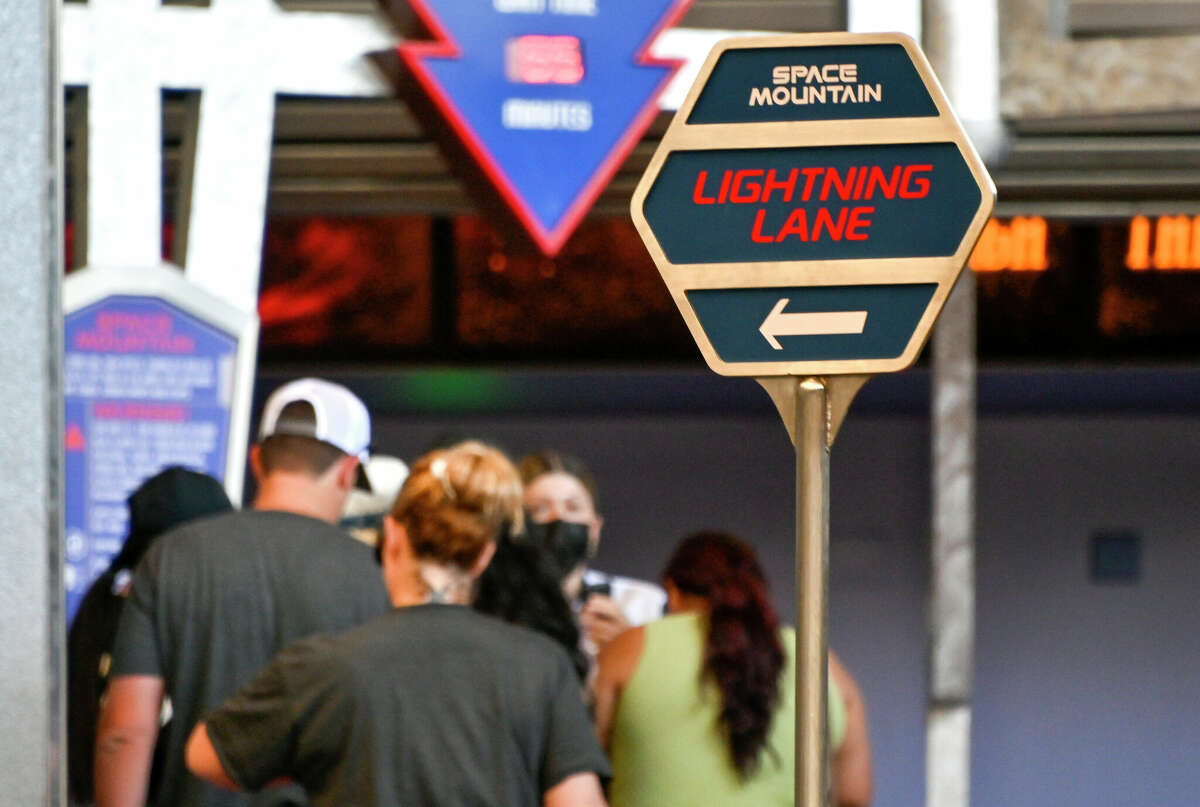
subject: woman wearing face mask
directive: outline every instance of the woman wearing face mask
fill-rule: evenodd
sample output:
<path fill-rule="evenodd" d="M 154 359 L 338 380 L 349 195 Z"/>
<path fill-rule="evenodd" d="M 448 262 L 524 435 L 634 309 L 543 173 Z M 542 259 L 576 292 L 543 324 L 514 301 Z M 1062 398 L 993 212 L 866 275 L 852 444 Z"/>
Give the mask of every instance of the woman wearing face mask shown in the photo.
<path fill-rule="evenodd" d="M 581 461 L 567 454 L 546 450 L 524 457 L 520 463 L 521 476 L 525 485 L 524 504 L 528 515 L 527 534 L 532 542 L 544 548 L 554 561 L 568 602 L 577 607 L 587 653 L 595 654 L 624 630 L 661 617 L 666 604 L 666 592 L 658 586 L 644 581 L 609 575 L 587 568 L 598 547 L 603 520 L 598 511 L 598 498 L 594 477 Z"/>

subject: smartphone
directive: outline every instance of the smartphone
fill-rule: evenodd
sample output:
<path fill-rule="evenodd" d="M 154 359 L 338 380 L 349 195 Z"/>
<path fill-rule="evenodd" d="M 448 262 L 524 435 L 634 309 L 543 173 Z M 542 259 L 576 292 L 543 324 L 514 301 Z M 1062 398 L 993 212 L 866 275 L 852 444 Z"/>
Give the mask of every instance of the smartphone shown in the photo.
<path fill-rule="evenodd" d="M 586 603 L 591 596 L 596 595 L 611 596 L 612 588 L 609 582 L 605 581 L 592 584 L 584 583 L 581 588 L 579 598 L 581 603 Z"/>

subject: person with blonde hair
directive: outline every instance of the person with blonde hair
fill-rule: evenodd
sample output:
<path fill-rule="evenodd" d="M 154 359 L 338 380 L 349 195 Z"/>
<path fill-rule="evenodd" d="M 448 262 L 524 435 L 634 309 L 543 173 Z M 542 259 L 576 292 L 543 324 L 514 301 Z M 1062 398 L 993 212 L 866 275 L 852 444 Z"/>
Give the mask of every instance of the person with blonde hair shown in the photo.
<path fill-rule="evenodd" d="M 498 537 L 522 529 L 522 487 L 515 467 L 501 452 L 477 442 L 467 442 L 428 454 L 416 462 L 385 522 L 381 555 L 384 581 L 396 608 L 389 614 L 350 632 L 300 641 L 283 652 L 253 681 L 199 724 L 188 742 L 187 764 L 196 775 L 221 786 L 254 790 L 282 777 L 299 781 L 315 807 L 415 804 L 511 807 L 604 807 L 599 778 L 609 771 L 582 702 L 578 680 L 565 651 L 547 637 L 469 609 L 475 582 L 495 553 Z"/>

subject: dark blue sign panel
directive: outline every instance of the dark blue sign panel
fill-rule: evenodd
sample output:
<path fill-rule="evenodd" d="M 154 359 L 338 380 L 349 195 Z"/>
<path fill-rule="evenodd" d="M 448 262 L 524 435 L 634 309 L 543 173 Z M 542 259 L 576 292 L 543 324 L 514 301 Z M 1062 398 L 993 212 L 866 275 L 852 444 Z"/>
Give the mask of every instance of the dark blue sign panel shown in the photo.
<path fill-rule="evenodd" d="M 85 592 L 122 546 L 128 531 L 127 496 L 145 480 L 168 465 L 181 465 L 224 479 L 225 474 L 238 339 L 157 298 L 114 295 L 65 317 L 65 520 L 66 532 L 65 583 L 68 620 L 72 619 Z"/>
<path fill-rule="evenodd" d="M 690 124 L 742 123 L 934 117 L 939 113 L 904 47 L 898 44 L 859 45 L 790 48 L 728 49 L 720 57 L 686 121 Z"/>
<path fill-rule="evenodd" d="M 936 289 L 937 283 L 919 284 L 713 289 L 691 289 L 685 293 L 715 351 L 724 362 L 824 361 L 897 358 L 904 352 Z"/>
<path fill-rule="evenodd" d="M 439 41 L 400 45 L 400 56 L 500 194 L 544 252 L 555 254 L 657 113 L 656 99 L 679 65 L 650 58 L 646 53 L 660 31 L 683 13 L 690 0 L 415 0 L 410 5 Z"/>
<path fill-rule="evenodd" d="M 980 204 L 981 192 L 956 143 L 920 143 L 916 144 L 694 151 L 671 151 L 645 199 L 644 214 L 668 260 L 674 264 L 697 264 L 950 256 L 955 253 Z"/>

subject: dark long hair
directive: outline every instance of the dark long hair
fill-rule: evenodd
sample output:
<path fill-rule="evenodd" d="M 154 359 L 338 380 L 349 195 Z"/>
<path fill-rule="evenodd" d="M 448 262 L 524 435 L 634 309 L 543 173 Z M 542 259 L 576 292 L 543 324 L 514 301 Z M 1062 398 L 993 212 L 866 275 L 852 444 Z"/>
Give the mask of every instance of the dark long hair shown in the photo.
<path fill-rule="evenodd" d="M 720 720 L 736 770 L 744 779 L 757 769 L 780 698 L 779 683 L 784 662 L 777 615 L 768 600 L 768 588 L 763 572 L 751 546 L 731 535 L 712 531 L 696 533 L 684 539 L 676 548 L 662 576 L 682 592 L 703 597 L 710 606 L 703 675 L 712 677 L 721 693 Z"/>
<path fill-rule="evenodd" d="M 545 634 L 560 643 L 567 652 L 580 679 L 585 678 L 589 662 L 580 649 L 580 633 L 572 611 L 563 594 L 559 578 L 550 560 L 541 548 L 523 539 L 512 539 L 504 529 L 497 541 L 497 551 L 479 579 L 473 605 L 476 610 Z"/>

